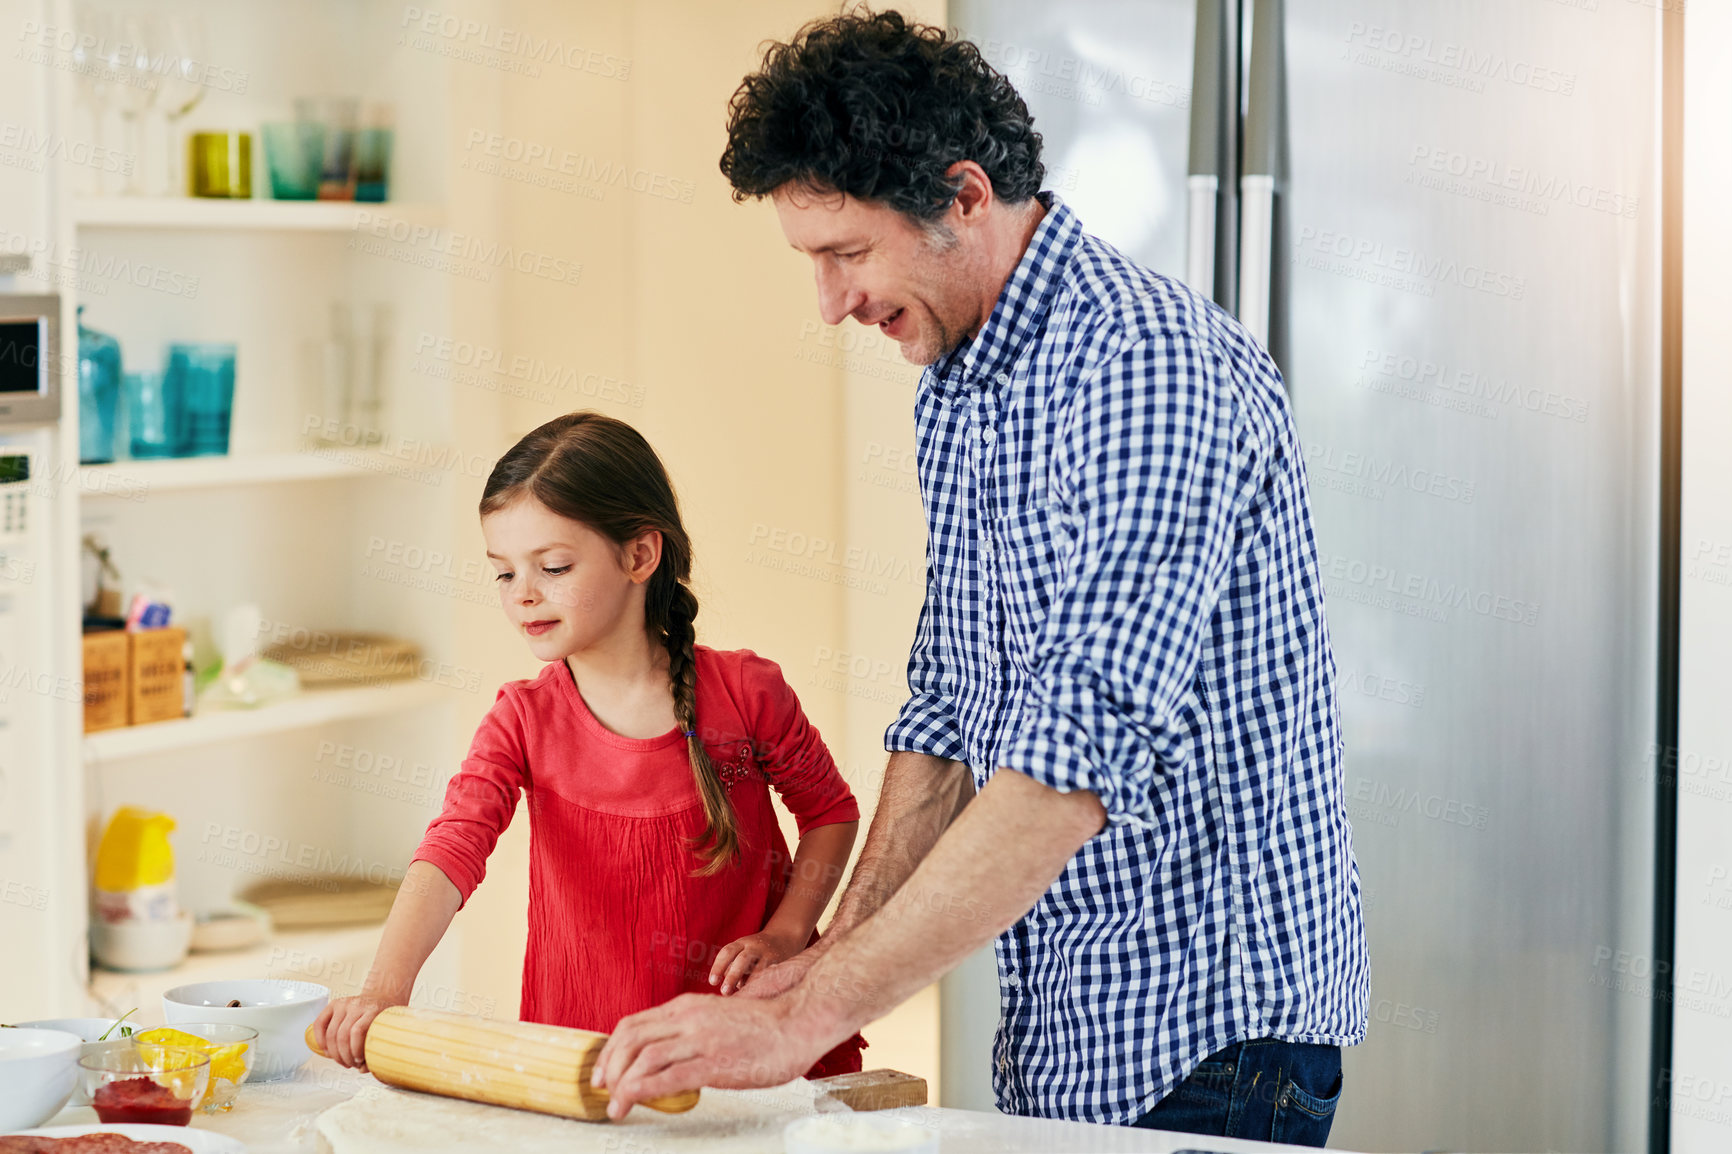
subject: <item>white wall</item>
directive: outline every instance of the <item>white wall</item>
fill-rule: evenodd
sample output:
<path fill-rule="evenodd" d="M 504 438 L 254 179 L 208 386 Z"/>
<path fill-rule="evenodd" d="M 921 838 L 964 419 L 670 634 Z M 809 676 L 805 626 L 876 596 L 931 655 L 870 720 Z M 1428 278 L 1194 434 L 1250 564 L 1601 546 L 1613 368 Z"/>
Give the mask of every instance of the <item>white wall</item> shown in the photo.
<path fill-rule="evenodd" d="M 1679 769 L 1679 830 L 1672 1106 L 1674 1154 L 1717 1154 L 1732 1147 L 1732 931 L 1732 710 L 1732 458 L 1726 443 L 1732 427 L 1732 343 L 1727 320 L 1732 314 L 1732 222 L 1725 207 L 1732 180 L 1732 5 L 1690 4 L 1685 50 L 1684 397 Z"/>
<path fill-rule="evenodd" d="M 861 460 L 873 443 L 912 448 L 912 370 L 892 349 L 865 372 L 833 342 L 860 339 L 858 325 L 830 331 L 819 323 L 809 261 L 788 249 L 769 203 L 734 204 L 716 165 L 725 141 L 726 103 L 769 39 L 785 40 L 804 22 L 836 10 L 831 0 L 760 0 L 722 5 L 705 0 L 505 0 L 499 21 L 630 62 L 625 78 L 579 72 L 502 76 L 498 106 L 453 110 L 461 182 L 496 186 L 500 238 L 523 249 L 573 255 L 585 265 L 573 289 L 520 278 L 505 285 L 499 345 L 506 353 L 627 384 L 631 400 L 617 390 L 503 398 L 495 455 L 534 426 L 572 408 L 597 408 L 639 427 L 668 462 L 694 542 L 699 641 L 722 648 L 752 648 L 778 662 L 849 777 L 869 821 L 883 766 L 882 729 L 906 692 L 903 671 L 919 603 L 925 537 L 917 493 L 861 483 Z M 500 843 L 484 886 L 458 921 L 464 985 L 513 1001 L 521 953 L 526 836 L 519 825 Z M 495 132 L 522 149 L 534 144 L 578 154 L 578 167 L 621 165 L 691 194 L 672 197 L 574 179 L 537 181 L 532 166 L 505 164 L 493 179 L 472 134 Z M 923 1075 L 939 1092 L 937 986 L 864 1032 L 871 1046 L 867 1061 Z M 857 547 L 909 562 L 882 590 L 847 588 L 848 566 L 824 563 Z M 506 634 L 506 648 L 488 649 L 489 669 L 504 679 L 533 673 L 533 661 Z M 788 572 L 786 540 L 838 542 L 804 572 Z M 841 655 L 870 657 L 864 676 L 830 671 Z M 939 0 L 918 6 L 930 18 L 943 18 Z"/>

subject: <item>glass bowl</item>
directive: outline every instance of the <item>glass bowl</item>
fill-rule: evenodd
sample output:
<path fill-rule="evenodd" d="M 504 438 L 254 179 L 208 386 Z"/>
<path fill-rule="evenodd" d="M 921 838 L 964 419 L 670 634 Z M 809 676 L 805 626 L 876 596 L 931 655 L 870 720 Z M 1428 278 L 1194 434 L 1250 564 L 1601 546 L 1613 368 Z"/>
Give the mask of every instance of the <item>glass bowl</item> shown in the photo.
<path fill-rule="evenodd" d="M 79 1059 L 80 1080 L 102 1124 L 137 1123 L 186 1126 L 207 1091 L 211 1061 L 205 1051 L 184 1047 L 135 1043 L 131 1049 L 119 1048 Z"/>
<path fill-rule="evenodd" d="M 182 1023 L 140 1031 L 133 1040 L 142 1051 L 151 1047 L 174 1046 L 195 1047 L 195 1041 L 202 1041 L 204 1051 L 210 1059 L 209 1084 L 201 1107 L 205 1113 L 227 1112 L 233 1107 L 240 1085 L 245 1082 L 252 1071 L 257 1051 L 258 1030 L 241 1023 Z"/>

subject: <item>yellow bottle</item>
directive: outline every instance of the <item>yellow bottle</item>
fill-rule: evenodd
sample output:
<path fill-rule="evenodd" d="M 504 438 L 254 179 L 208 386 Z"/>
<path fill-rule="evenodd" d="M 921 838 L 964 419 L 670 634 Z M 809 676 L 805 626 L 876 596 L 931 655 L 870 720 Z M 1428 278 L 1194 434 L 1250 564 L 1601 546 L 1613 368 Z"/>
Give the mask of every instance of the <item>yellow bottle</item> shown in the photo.
<path fill-rule="evenodd" d="M 175 890 L 173 850 L 167 836 L 176 826 L 170 816 L 128 806 L 120 808 L 109 821 L 98 847 L 94 881 L 96 913 L 105 922 L 113 923 L 128 920 L 173 920 L 180 914 Z"/>

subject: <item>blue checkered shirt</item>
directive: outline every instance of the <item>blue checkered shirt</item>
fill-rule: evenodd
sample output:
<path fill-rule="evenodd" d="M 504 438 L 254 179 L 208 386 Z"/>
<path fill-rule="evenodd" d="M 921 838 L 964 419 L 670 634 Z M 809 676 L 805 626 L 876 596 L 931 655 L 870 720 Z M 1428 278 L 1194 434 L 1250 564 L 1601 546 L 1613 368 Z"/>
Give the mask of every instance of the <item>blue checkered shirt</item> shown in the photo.
<path fill-rule="evenodd" d="M 979 335 L 925 370 L 916 398 L 918 468 L 929 531 L 927 590 L 909 662 L 910 699 L 886 734 L 886 747 L 966 761 L 980 786 L 1002 765 L 1060 790 L 1098 794 L 1109 818 L 1029 913 L 996 942 L 1002 1016 L 995 1047 L 994 1091 L 1005 1113 L 1125 1124 L 1147 1112 L 1206 1056 L 1237 1041 L 1265 1038 L 1346 1045 L 1362 1040 L 1367 1026 L 1368 962 L 1344 790 L 1333 669 L 1302 457 L 1279 372 L 1234 319 L 1179 283 L 1141 268 L 1082 228 L 1056 196 L 1041 194 L 1049 210 Z"/>

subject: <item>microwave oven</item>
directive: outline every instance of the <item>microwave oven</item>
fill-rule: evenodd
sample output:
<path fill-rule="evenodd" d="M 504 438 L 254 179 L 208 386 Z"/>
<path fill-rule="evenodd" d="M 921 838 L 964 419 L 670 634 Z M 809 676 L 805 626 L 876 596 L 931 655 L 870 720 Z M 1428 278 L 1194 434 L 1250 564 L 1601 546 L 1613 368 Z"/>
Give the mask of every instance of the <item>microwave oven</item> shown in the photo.
<path fill-rule="evenodd" d="M 58 422 L 61 412 L 60 302 L 58 296 L 0 293 L 0 426 L 34 425 Z"/>

